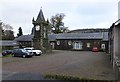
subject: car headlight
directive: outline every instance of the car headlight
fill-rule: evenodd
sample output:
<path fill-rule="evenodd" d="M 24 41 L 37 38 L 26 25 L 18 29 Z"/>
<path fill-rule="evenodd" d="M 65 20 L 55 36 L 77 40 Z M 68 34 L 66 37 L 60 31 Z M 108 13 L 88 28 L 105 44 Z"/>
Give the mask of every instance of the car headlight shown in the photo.
<path fill-rule="evenodd" d="M 30 53 L 27 53 L 27 55 L 30 55 Z"/>
<path fill-rule="evenodd" d="M 40 54 L 40 52 L 36 52 L 36 54 Z"/>

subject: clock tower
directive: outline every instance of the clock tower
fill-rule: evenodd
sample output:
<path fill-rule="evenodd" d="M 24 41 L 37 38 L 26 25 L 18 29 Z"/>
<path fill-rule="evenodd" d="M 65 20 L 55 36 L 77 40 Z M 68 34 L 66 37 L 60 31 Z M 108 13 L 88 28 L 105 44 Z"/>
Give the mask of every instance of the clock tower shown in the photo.
<path fill-rule="evenodd" d="M 42 9 L 40 9 L 40 11 L 38 15 L 36 20 L 33 18 L 32 22 L 33 26 L 32 32 L 33 38 L 33 47 L 36 49 L 41 49 L 44 53 L 46 51 L 49 46 L 48 35 L 49 22 L 47 20 L 46 22 L 43 14 Z"/>

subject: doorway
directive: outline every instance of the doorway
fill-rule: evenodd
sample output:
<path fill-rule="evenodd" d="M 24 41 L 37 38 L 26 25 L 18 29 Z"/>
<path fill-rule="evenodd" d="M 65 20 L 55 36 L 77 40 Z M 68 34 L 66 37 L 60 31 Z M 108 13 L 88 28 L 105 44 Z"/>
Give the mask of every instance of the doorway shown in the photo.
<path fill-rule="evenodd" d="M 80 49 L 81 50 L 83 45 L 82 42 L 78 41 L 76 42 L 74 42 L 73 45 L 73 49 L 78 49 L 76 50 Z"/>

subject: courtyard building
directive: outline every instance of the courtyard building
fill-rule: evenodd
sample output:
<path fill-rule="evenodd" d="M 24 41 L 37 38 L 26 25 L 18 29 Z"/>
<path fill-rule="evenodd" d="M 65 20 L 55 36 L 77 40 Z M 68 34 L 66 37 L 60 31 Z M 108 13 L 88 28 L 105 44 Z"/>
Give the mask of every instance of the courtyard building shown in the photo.
<path fill-rule="evenodd" d="M 119 76 L 120 78 L 120 45 L 119 47 L 120 43 L 120 19 L 118 20 L 114 23 L 112 25 L 110 28 L 109 33 L 109 50 L 111 62 L 116 73 L 117 80 L 118 78 L 120 80 Z"/>
<path fill-rule="evenodd" d="M 50 40 L 51 39 L 50 43 L 51 41 L 52 48 L 62 50 L 80 50 L 87 51 L 91 51 L 93 47 L 97 47 L 99 50 L 104 49 L 106 51 L 108 51 L 108 32 L 101 33 L 97 32 L 99 33 L 67 33 L 57 34 L 53 34 L 49 35 Z"/>
<path fill-rule="evenodd" d="M 50 29 L 49 21 L 48 20 L 46 21 L 44 17 L 44 15 L 42 11 L 42 9 L 40 9 L 40 11 L 35 21 L 34 16 L 32 22 L 33 26 L 31 35 L 24 35 L 19 37 L 15 39 L 21 47 L 34 47 L 36 49 L 42 49 L 40 50 L 45 51 L 49 49 L 66 50 L 77 50 L 90 51 L 95 47 L 99 48 L 98 49 L 98 50 L 102 50 L 107 52 L 108 50 L 108 31 L 110 30 L 106 29 L 80 29 L 74 30 L 64 33 L 55 34 L 53 33 L 49 33 Z"/>
<path fill-rule="evenodd" d="M 2 49 L 3 50 L 9 50 L 7 49 L 11 50 L 19 45 L 19 44 L 16 43 L 18 42 L 11 40 L 0 40 L 0 46 Z"/>
<path fill-rule="evenodd" d="M 53 49 L 62 50 L 78 50 L 87 51 L 91 51 L 93 47 L 98 47 L 99 50 L 104 49 L 106 51 L 108 51 L 108 32 L 104 32 L 102 33 L 68 33 L 52 34 L 48 34 L 48 38 L 50 43 L 50 47 Z M 23 35 L 16 39 L 17 42 L 23 46 L 30 47 L 34 46 L 32 45 L 33 41 L 32 43 L 32 38 L 34 38 L 33 35 Z"/>

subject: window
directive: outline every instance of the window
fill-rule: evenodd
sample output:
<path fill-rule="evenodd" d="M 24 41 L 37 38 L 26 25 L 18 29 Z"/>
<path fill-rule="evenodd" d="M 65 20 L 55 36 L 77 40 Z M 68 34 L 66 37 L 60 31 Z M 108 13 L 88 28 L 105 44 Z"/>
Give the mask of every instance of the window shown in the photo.
<path fill-rule="evenodd" d="M 101 48 L 104 49 L 105 49 L 105 44 L 101 44 Z"/>
<path fill-rule="evenodd" d="M 89 48 L 90 47 L 90 43 L 87 43 L 87 47 Z"/>
<path fill-rule="evenodd" d="M 68 45 L 72 45 L 72 42 L 70 41 L 68 41 Z"/>
<path fill-rule="evenodd" d="M 53 50 L 54 48 L 54 42 L 49 43 L 51 44 Z"/>
<path fill-rule="evenodd" d="M 44 27 L 44 32 L 43 37 L 46 38 L 46 27 Z"/>
<path fill-rule="evenodd" d="M 93 43 L 96 44 L 96 42 Z"/>
<path fill-rule="evenodd" d="M 51 45 L 53 45 L 52 41 L 50 44 Z"/>
<path fill-rule="evenodd" d="M 76 49 L 79 49 L 80 47 L 80 43 L 76 43 Z"/>
<path fill-rule="evenodd" d="M 73 49 L 82 49 L 82 45 L 83 47 L 82 42 L 74 42 L 73 45 Z"/>
<path fill-rule="evenodd" d="M 46 32 L 44 32 L 44 38 L 46 38 Z"/>
<path fill-rule="evenodd" d="M 40 26 L 38 24 L 36 27 L 37 32 L 39 29 L 40 31 Z"/>
<path fill-rule="evenodd" d="M 57 41 L 57 45 L 60 45 L 60 41 Z"/>

